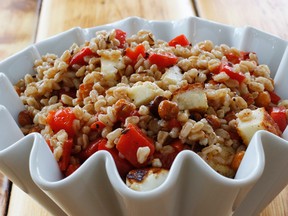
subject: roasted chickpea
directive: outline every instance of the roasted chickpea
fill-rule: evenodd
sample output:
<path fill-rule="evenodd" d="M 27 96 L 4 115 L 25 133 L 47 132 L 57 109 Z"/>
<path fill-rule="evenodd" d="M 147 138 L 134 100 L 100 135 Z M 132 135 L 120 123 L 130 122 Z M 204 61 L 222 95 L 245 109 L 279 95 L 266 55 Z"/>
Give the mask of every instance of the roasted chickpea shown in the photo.
<path fill-rule="evenodd" d="M 164 100 L 159 104 L 158 109 L 158 113 L 161 118 L 165 120 L 169 120 L 177 117 L 179 111 L 179 107 L 178 107 L 177 103 L 168 100 Z"/>
<path fill-rule="evenodd" d="M 237 152 L 234 157 L 232 162 L 231 167 L 234 171 L 237 171 L 244 156 L 245 152 L 246 151 L 239 151 L 241 152 Z"/>
<path fill-rule="evenodd" d="M 120 99 L 115 103 L 114 108 L 116 112 L 116 116 L 118 120 L 123 121 L 125 121 L 126 118 L 132 115 L 135 110 L 136 110 L 136 106 L 132 103 L 124 99 Z"/>
<path fill-rule="evenodd" d="M 18 121 L 19 125 L 23 127 L 24 126 L 33 124 L 33 119 L 29 112 L 26 110 L 24 110 L 20 112 L 18 116 Z"/>

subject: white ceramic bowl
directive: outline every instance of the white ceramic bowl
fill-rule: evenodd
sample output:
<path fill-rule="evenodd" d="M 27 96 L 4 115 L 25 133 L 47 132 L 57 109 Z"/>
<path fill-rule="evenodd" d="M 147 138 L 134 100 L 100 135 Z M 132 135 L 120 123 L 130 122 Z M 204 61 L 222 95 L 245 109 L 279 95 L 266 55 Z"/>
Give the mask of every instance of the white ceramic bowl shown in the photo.
<path fill-rule="evenodd" d="M 158 39 L 169 40 L 183 32 L 193 44 L 206 39 L 212 40 L 216 44 L 224 43 L 242 50 L 256 52 L 261 63 L 269 64 L 276 87 L 276 92 L 283 98 L 288 98 L 286 87 L 288 77 L 285 73 L 288 66 L 288 55 L 287 42 L 276 37 L 250 27 L 235 28 L 193 17 L 175 21 L 148 21 L 134 16 L 111 24 L 87 29 L 75 28 L 33 45 L 0 63 L 0 138 L 0 170 L 22 189 L 55 215 L 63 215 L 136 216 L 160 216 L 211 215 L 216 216 L 237 215 L 258 215 L 263 209 L 285 186 L 288 182 L 288 172 L 286 172 L 288 164 L 288 142 L 266 131 L 260 131 L 256 133 L 250 143 L 235 179 L 229 179 L 218 174 L 212 169 L 196 154 L 190 151 L 184 151 L 179 154 L 173 164 L 167 179 L 162 185 L 152 191 L 144 192 L 133 191 L 126 186 L 119 176 L 112 158 L 108 152 L 98 152 L 92 156 L 75 172 L 70 176 L 63 179 L 56 162 L 45 141 L 40 134 L 34 133 L 24 137 L 17 124 L 17 114 L 22 110 L 23 106 L 12 85 L 26 74 L 31 73 L 34 60 L 49 52 L 59 54 L 70 47 L 73 42 L 81 44 L 93 37 L 96 31 L 117 28 L 124 29 L 129 36 L 144 28 L 152 31 Z M 282 136 L 287 138 L 287 129 Z"/>

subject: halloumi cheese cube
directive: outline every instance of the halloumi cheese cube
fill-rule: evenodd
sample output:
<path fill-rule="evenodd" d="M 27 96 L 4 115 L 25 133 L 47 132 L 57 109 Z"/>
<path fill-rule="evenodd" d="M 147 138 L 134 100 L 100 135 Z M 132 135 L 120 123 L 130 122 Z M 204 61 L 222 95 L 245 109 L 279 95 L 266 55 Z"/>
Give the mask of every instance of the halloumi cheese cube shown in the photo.
<path fill-rule="evenodd" d="M 171 66 L 168 70 L 167 68 L 166 72 L 161 76 L 161 80 L 165 82 L 166 84 L 171 85 L 175 85 L 181 81 L 183 76 L 182 72 L 181 74 L 181 69 L 176 65 L 172 67 Z"/>
<path fill-rule="evenodd" d="M 206 95 L 203 89 L 203 85 L 199 83 L 194 83 L 196 84 L 190 84 L 181 88 L 177 90 L 173 93 L 172 101 L 177 103 L 180 110 L 183 110 L 200 111 L 200 112 L 205 111 L 208 109 L 208 104 Z"/>
<path fill-rule="evenodd" d="M 164 182 L 168 175 L 169 171 L 165 169 L 161 168 L 144 168 L 146 169 L 141 169 L 133 170 L 129 172 L 126 178 L 126 185 L 130 188 L 137 191 L 148 191 L 158 187 L 159 186 Z"/>
<path fill-rule="evenodd" d="M 105 50 L 97 53 L 102 57 L 100 58 L 101 64 L 101 74 L 103 74 L 103 78 L 108 81 L 112 79 L 113 80 L 117 79 L 116 78 L 116 75 L 118 71 L 118 69 L 117 69 L 121 63 L 121 58 L 122 60 L 121 53 L 119 50 L 113 50 L 109 51 Z"/>
<path fill-rule="evenodd" d="M 138 82 L 133 85 L 127 92 L 128 96 L 136 106 L 136 107 L 140 107 L 141 105 L 145 105 L 147 104 L 151 101 L 157 96 L 162 96 L 164 95 L 164 91 L 155 84 L 151 82 L 147 81 L 145 82 Z"/>
<path fill-rule="evenodd" d="M 278 126 L 272 118 L 263 107 L 255 110 L 245 109 L 238 113 L 236 121 L 237 121 L 237 131 L 240 136 L 245 144 L 248 145 L 253 136 L 257 131 L 262 130 L 266 130 L 271 132 L 279 136 L 281 135 L 281 132 Z"/>

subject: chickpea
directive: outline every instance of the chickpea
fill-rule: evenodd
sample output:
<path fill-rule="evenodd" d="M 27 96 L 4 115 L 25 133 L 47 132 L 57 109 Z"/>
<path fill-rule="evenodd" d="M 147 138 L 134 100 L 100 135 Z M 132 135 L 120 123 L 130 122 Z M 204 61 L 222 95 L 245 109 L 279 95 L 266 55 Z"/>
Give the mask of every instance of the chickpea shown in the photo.
<path fill-rule="evenodd" d="M 246 151 L 240 151 L 239 153 L 238 151 L 235 155 L 231 164 L 231 168 L 236 171 L 237 171 L 244 156 L 245 152 Z"/>
<path fill-rule="evenodd" d="M 24 126 L 33 124 L 33 119 L 29 112 L 26 110 L 24 110 L 20 112 L 18 116 L 18 121 L 19 125 L 23 127 Z"/>
<path fill-rule="evenodd" d="M 260 92 L 258 96 L 255 100 L 255 104 L 260 107 L 268 107 L 271 101 L 270 94 L 266 91 L 262 92 Z"/>
<path fill-rule="evenodd" d="M 116 112 L 117 119 L 121 121 L 124 121 L 127 117 L 131 116 L 136 109 L 135 105 L 124 99 L 120 99 L 115 103 L 114 108 Z"/>
<path fill-rule="evenodd" d="M 177 103 L 168 100 L 164 100 L 162 101 L 161 101 L 158 107 L 158 113 L 161 118 L 165 120 L 170 120 L 177 117 L 179 111 L 179 107 L 178 107 Z"/>
<path fill-rule="evenodd" d="M 221 127 L 221 123 L 219 118 L 215 115 L 208 115 L 205 117 L 208 122 L 213 128 L 213 129 L 217 129 Z"/>

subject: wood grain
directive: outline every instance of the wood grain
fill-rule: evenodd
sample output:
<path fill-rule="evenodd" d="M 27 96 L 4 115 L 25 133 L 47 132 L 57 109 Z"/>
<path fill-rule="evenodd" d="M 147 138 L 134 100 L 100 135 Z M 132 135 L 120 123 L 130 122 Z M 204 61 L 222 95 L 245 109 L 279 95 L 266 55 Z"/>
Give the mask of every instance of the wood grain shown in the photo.
<path fill-rule="evenodd" d="M 34 42 L 37 26 L 38 18 L 40 1 L 34 0 L 2 0 L 0 3 L 0 25 L 1 29 L 0 34 L 0 61 L 14 53 L 24 48 L 30 44 Z M 5 176 L 0 173 L 0 215 L 6 215 L 7 207 L 9 200 L 10 190 L 11 184 L 9 180 Z"/>
<path fill-rule="evenodd" d="M 1 174 L 0 181 L 0 215 L 5 215 L 7 210 L 9 199 L 10 192 L 10 188 L 11 184 L 7 177 L 6 177 Z"/>
<path fill-rule="evenodd" d="M 195 0 L 194 2 L 196 9 L 198 15 L 203 18 L 230 25 L 237 26 L 246 26 L 246 25 L 255 27 L 260 30 L 273 34 L 283 39 L 288 39 L 288 0 L 240 0 L 242 1 L 234 0 Z M 261 214 L 261 216 L 281 216 L 288 215 L 288 187 L 286 187 L 266 208 Z"/>
<path fill-rule="evenodd" d="M 93 0 L 82 0 L 80 5 L 78 0 L 43 0 L 41 16 L 40 15 L 39 30 L 37 36 L 37 40 L 39 40 L 77 26 L 84 27 L 90 27 L 110 23 L 131 16 L 137 16 L 148 19 L 170 20 L 183 18 L 187 16 L 195 15 L 191 0 L 144 0 L 146 1 L 138 0 Z"/>
<path fill-rule="evenodd" d="M 25 193 L 20 189 L 17 186 L 13 185 L 12 187 L 11 196 L 10 200 L 8 213 L 7 216 L 52 216 L 49 212 L 39 205 L 36 201 L 31 198 Z"/>
<path fill-rule="evenodd" d="M 29 44 L 33 43 L 34 41 L 37 28 L 40 0 L 0 0 L 0 20 L 1 20 L 0 24 L 1 28 L 0 37 L 0 60 L 1 60 L 20 50 L 24 48 Z"/>
<path fill-rule="evenodd" d="M 199 16 L 204 18 L 223 23 L 236 26 L 252 26 L 264 31 L 278 36 L 283 39 L 288 39 L 288 1 L 286 0 L 240 0 L 242 1 L 236 0 L 194 0 L 197 11 Z"/>

